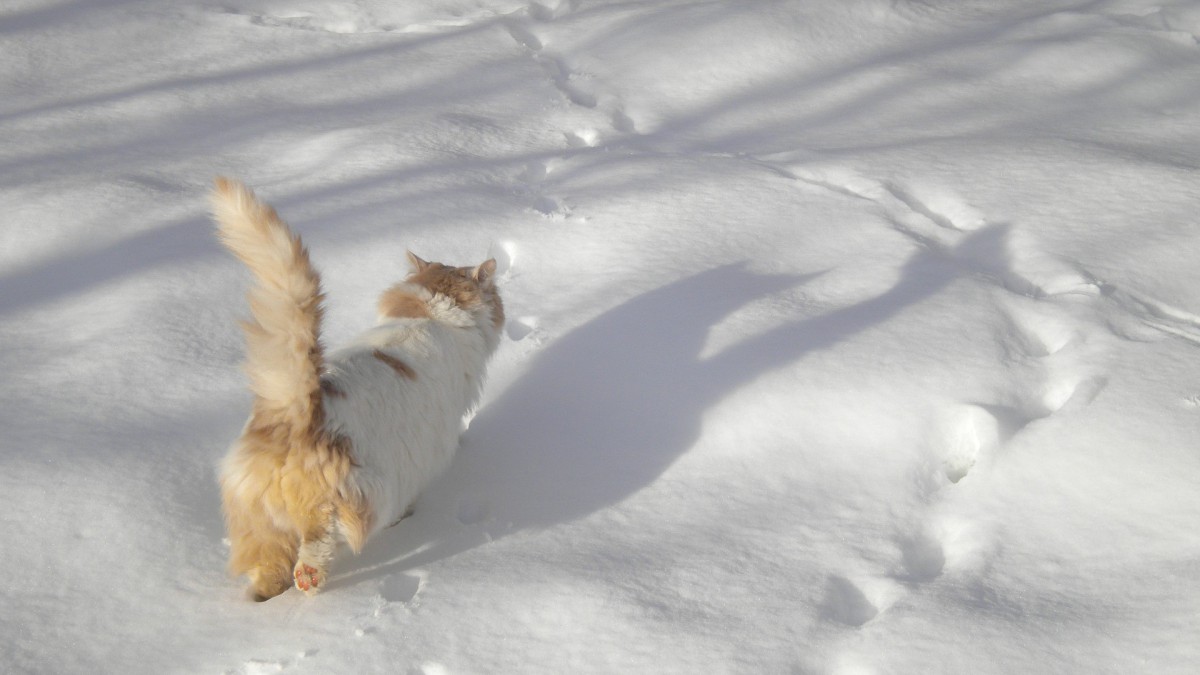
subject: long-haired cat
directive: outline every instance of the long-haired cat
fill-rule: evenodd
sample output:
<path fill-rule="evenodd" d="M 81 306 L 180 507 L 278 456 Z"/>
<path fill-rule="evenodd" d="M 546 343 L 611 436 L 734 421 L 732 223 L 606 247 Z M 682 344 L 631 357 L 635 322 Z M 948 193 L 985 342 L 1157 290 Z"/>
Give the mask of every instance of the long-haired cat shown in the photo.
<path fill-rule="evenodd" d="M 320 342 L 323 292 L 302 242 L 275 213 L 240 182 L 219 177 L 212 199 L 221 242 L 251 269 L 257 282 L 248 295 L 253 318 L 243 323 L 247 342 L 247 370 L 254 399 L 251 416 L 222 464 L 220 478 L 223 506 L 231 545 L 230 572 L 248 576 L 254 596 L 261 600 L 277 595 L 293 584 L 310 595 L 326 584 L 330 561 L 340 540 L 358 553 L 369 536 L 405 517 L 419 492 L 451 462 L 465 415 L 478 401 L 487 361 L 497 346 L 505 315 L 494 281 L 496 266 L 494 258 L 472 269 L 428 262 L 408 253 L 413 272 L 379 298 L 377 324 L 350 344 L 326 355 Z"/>

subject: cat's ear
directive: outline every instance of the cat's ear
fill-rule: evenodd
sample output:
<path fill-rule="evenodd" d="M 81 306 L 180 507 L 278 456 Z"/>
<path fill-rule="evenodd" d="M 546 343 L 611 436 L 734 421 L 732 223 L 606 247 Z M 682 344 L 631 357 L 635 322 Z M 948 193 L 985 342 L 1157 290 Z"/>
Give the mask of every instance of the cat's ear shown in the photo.
<path fill-rule="evenodd" d="M 487 288 L 494 285 L 494 278 L 497 267 L 497 262 L 493 257 L 480 265 L 473 271 L 473 277 L 482 287 Z"/>
<path fill-rule="evenodd" d="M 418 273 L 428 268 L 431 263 L 422 259 L 414 254 L 410 251 L 406 251 L 408 259 L 412 267 L 413 271 Z"/>

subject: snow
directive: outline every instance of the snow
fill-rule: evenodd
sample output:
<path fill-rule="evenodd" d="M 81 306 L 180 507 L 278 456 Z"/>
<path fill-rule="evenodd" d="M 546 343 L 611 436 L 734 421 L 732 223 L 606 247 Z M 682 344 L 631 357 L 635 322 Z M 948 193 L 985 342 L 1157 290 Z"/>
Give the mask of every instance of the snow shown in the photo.
<path fill-rule="evenodd" d="M 409 672 L 1187 673 L 1200 661 L 1200 358 L 1200 180 L 1200 3 L 1182 0 L 921 1 L 315 0 L 15 0 L 0 13 L 0 373 L 0 569 L 0 661 L 7 672 Z M 227 575 L 214 468 L 249 410 L 238 327 L 248 275 L 215 244 L 205 196 L 217 173 L 249 182 L 305 237 L 328 290 L 327 343 L 336 345 L 370 325 L 375 295 L 405 272 L 404 251 L 461 265 L 497 256 L 510 320 L 484 398 L 452 467 L 419 502 L 415 516 L 337 561 L 330 587 L 313 600 L 293 591 L 258 605 Z"/>

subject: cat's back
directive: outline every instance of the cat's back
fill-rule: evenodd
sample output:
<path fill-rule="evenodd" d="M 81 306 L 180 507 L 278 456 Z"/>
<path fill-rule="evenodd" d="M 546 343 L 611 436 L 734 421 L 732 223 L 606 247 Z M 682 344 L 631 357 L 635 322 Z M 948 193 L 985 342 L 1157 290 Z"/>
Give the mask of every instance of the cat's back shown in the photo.
<path fill-rule="evenodd" d="M 447 467 L 458 441 L 463 416 L 471 401 L 469 377 L 465 377 L 452 332 L 432 321 L 406 320 L 377 326 L 346 345 L 328 354 L 327 371 L 322 379 L 327 429 L 349 442 L 357 467 L 351 479 L 370 497 L 379 518 L 398 518 L 427 481 Z"/>
<path fill-rule="evenodd" d="M 458 357 L 452 331 L 434 321 L 417 319 L 402 319 L 375 326 L 347 344 L 331 352 L 326 359 L 326 372 L 322 379 L 329 408 L 346 408 L 346 403 L 375 401 L 374 407 L 381 406 L 395 412 L 399 407 L 417 405 L 426 410 L 437 398 L 447 398 L 446 403 L 452 405 L 459 393 L 452 374 Z"/>

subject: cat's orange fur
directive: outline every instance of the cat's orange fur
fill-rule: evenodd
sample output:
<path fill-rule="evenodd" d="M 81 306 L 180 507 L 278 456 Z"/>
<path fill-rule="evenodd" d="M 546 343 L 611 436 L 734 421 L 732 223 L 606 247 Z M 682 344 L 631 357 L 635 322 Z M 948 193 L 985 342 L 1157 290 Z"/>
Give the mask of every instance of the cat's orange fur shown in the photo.
<path fill-rule="evenodd" d="M 247 342 L 247 371 L 255 399 L 250 419 L 222 466 L 221 494 L 231 547 L 230 572 L 248 577 L 255 597 L 266 600 L 293 585 L 313 593 L 326 582 L 327 566 L 339 537 L 357 553 L 376 524 L 376 512 L 353 474 L 362 459 L 347 434 L 330 431 L 326 423 L 328 401 L 353 403 L 339 380 L 323 377 L 327 367 L 319 337 L 322 317 L 320 280 L 299 237 L 291 233 L 271 207 L 259 201 L 249 189 L 234 180 L 217 179 L 213 202 L 221 241 L 255 273 L 257 284 L 249 294 L 252 318 L 243 323 Z M 386 291 L 379 304 L 383 320 L 394 322 L 397 331 L 416 330 L 397 318 L 436 322 L 450 316 L 482 317 L 476 325 L 485 325 L 487 350 L 494 349 L 503 319 L 503 308 L 492 281 L 496 261 L 490 260 L 476 268 L 458 268 L 427 262 L 409 253 L 415 272 L 403 283 Z M 375 348 L 373 357 L 393 376 L 418 385 L 416 371 L 398 356 Z M 474 387 L 481 385 L 484 360 L 462 366 L 479 370 Z M 461 410 L 446 413 L 461 418 Z M 387 406 L 386 400 L 371 405 Z"/>

